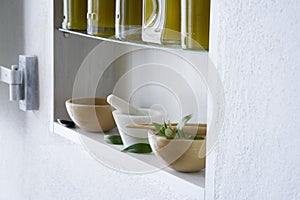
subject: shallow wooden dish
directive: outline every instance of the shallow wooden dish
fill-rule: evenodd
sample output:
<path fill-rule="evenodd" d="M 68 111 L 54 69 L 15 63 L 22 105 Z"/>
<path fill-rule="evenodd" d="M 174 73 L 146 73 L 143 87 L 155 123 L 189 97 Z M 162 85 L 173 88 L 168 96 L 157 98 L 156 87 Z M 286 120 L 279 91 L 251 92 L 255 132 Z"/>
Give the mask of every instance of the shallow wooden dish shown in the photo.
<path fill-rule="evenodd" d="M 112 110 L 111 106 L 107 103 L 106 98 L 81 98 L 77 99 L 70 99 L 65 102 L 68 113 L 70 117 L 75 123 L 77 125 L 82 129 L 89 132 L 105 132 L 110 130 L 116 126 L 115 122 L 112 115 Z"/>
<path fill-rule="evenodd" d="M 205 168 L 206 140 L 200 140 L 178 139 L 167 139 L 163 137 L 155 135 L 152 131 L 148 131 L 148 137 L 150 145 L 155 155 L 164 161 L 168 166 L 177 171 L 184 172 L 195 172 Z"/>

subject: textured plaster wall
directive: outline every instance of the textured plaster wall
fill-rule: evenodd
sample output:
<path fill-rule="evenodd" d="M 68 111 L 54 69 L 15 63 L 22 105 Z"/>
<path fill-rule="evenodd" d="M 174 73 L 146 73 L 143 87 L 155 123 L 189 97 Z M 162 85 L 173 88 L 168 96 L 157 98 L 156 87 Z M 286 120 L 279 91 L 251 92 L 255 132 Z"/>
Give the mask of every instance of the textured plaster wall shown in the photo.
<path fill-rule="evenodd" d="M 213 0 L 212 13 L 213 17 L 212 26 L 212 41 L 210 53 L 220 74 L 224 88 L 226 103 L 225 123 L 216 148 L 215 185 L 213 198 L 235 200 L 248 199 L 300 199 L 300 153 L 299 149 L 300 139 L 300 108 L 299 104 L 300 100 L 299 82 L 300 72 L 300 0 L 270 0 L 266 1 L 250 0 Z"/>
<path fill-rule="evenodd" d="M 3 194 L 11 193 L 11 199 L 21 197 L 22 186 L 21 181 L 17 181 L 22 174 L 22 168 L 20 167 L 23 163 L 23 149 L 24 131 L 16 131 L 15 127 L 19 128 L 24 126 L 24 112 L 19 111 L 16 103 L 8 101 L 9 97 L 8 93 L 9 89 L 8 85 L 0 82 L 0 157 L 0 199 L 5 199 Z M 1 7 L 9 7 L 20 13 L 18 17 L 8 10 L 0 8 L 0 27 L 6 27 L 5 30 L 1 28 L 0 33 L 0 66 L 10 67 L 13 64 L 17 64 L 18 60 L 18 53 L 22 51 L 22 27 L 20 22 L 22 14 L 22 5 L 15 2 L 8 1 L 2 2 L 1 0 Z M 5 19 L 10 19 L 10 23 Z"/>

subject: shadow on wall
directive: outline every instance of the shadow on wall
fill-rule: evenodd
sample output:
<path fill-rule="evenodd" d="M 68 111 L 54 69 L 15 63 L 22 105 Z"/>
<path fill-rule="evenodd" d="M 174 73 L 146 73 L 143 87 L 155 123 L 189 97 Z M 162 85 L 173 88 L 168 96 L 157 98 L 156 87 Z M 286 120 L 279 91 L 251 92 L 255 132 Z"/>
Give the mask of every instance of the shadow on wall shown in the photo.
<path fill-rule="evenodd" d="M 13 65 L 17 65 L 19 61 L 19 54 L 22 54 L 24 50 L 24 31 L 23 0 L 11 0 L 9 1 L 1 1 L 0 14 L 0 61 L 0 65 L 9 68 Z M 1 107 L 0 118 L 0 127 L 6 127 L 2 130 L 6 130 L 10 126 L 10 122 L 16 126 L 18 126 L 18 123 L 22 124 L 24 120 L 23 119 L 23 112 L 19 110 L 17 103 L 9 101 L 9 89 L 7 84 L 0 83 L 0 103 Z M 18 117 L 21 120 L 17 120 Z M 1 120 L 5 118 L 7 120 Z"/>

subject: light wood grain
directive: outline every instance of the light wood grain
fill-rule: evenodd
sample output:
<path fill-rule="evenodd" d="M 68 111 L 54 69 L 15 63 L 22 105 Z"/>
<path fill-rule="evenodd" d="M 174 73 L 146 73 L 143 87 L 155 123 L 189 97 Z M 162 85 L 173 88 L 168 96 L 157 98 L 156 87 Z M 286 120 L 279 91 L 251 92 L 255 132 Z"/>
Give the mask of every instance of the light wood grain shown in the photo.
<path fill-rule="evenodd" d="M 202 136 L 206 136 L 206 132 L 207 126 L 206 124 L 186 124 L 186 125 L 183 129 L 184 133 L 187 135 L 193 135 Z M 129 128 L 146 129 L 154 131 L 156 130 L 154 126 L 151 124 L 129 124 L 125 127 Z M 178 124 L 172 124 L 173 128 L 176 128 L 176 125 Z"/>

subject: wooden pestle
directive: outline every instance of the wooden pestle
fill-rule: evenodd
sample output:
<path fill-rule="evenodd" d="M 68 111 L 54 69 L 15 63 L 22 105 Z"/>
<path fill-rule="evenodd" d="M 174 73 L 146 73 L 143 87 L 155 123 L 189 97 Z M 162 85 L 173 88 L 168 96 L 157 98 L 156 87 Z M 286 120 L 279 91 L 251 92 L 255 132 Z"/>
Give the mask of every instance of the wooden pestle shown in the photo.
<path fill-rule="evenodd" d="M 186 124 L 183 129 L 184 133 L 187 135 L 191 135 L 204 136 L 204 137 L 206 136 L 206 132 L 207 126 L 206 124 Z M 146 129 L 154 131 L 156 131 L 154 125 L 150 124 L 130 124 L 125 127 L 129 128 Z M 172 127 L 175 128 L 176 128 L 177 124 L 172 124 Z"/>

